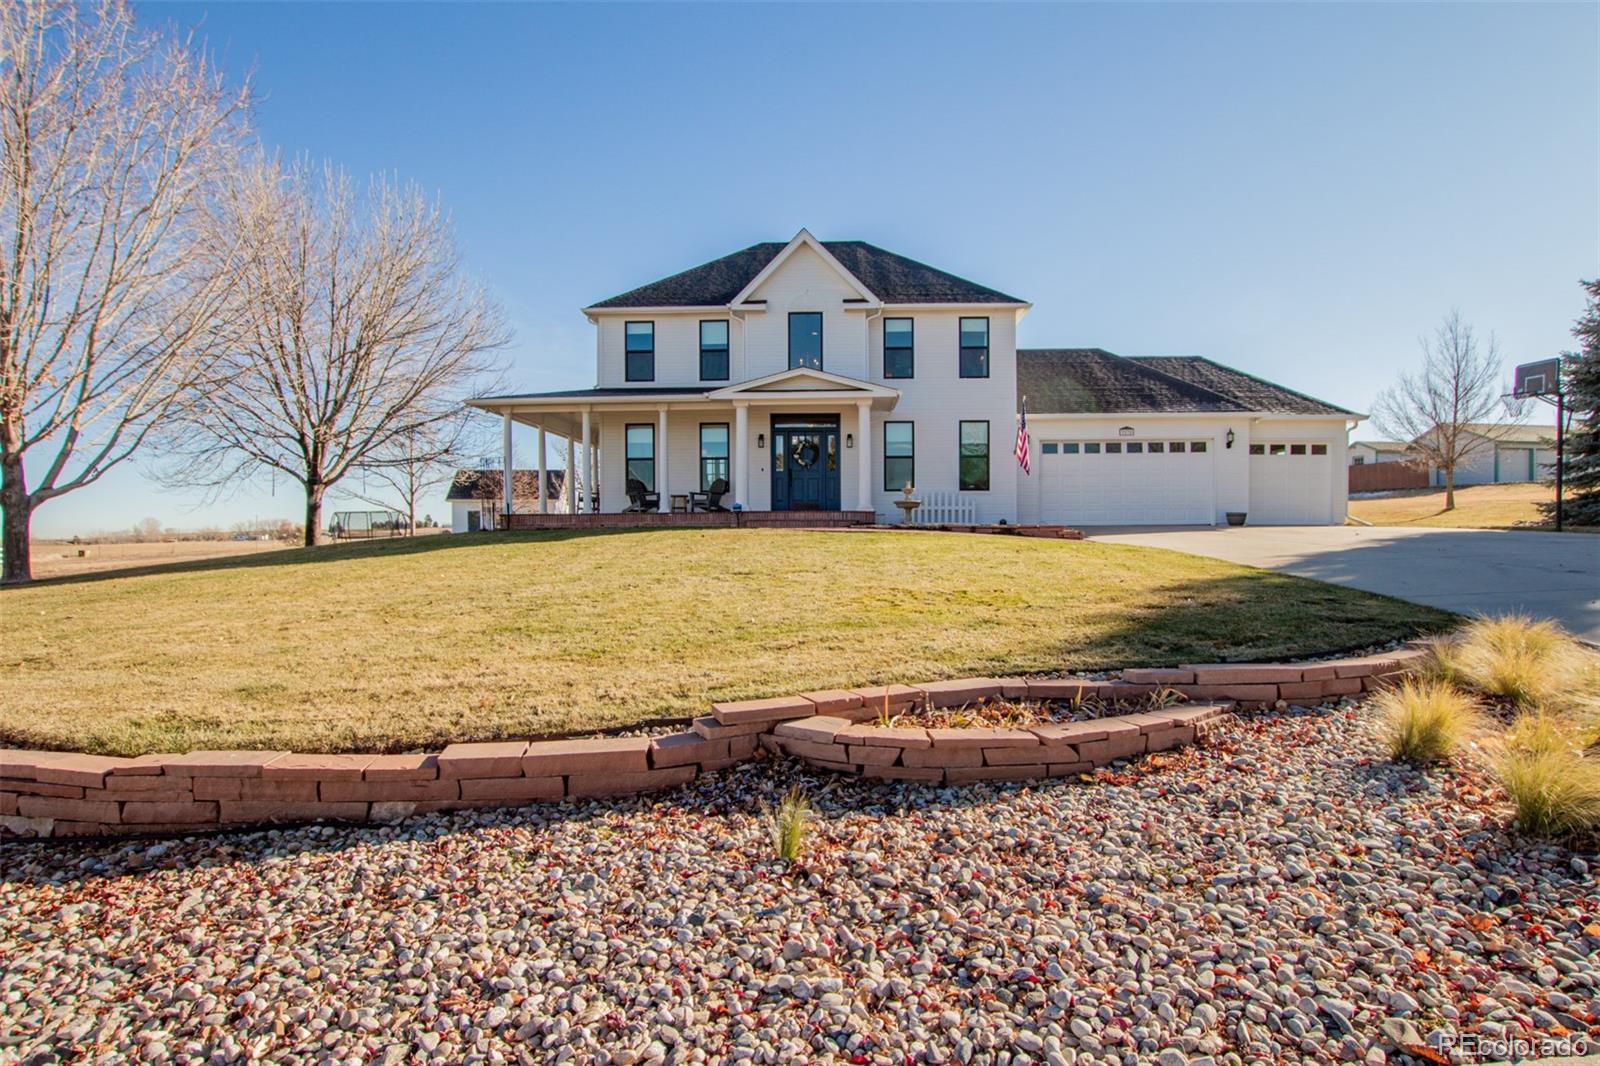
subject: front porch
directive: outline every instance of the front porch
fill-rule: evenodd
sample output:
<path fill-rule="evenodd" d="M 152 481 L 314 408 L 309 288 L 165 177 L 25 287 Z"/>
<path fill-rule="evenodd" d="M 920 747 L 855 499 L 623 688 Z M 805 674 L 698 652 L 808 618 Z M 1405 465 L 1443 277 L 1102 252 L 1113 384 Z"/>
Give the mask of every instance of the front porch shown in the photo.
<path fill-rule="evenodd" d="M 574 514 L 513 514 L 500 517 L 496 528 L 514 530 L 568 530 L 666 528 L 836 528 L 874 524 L 875 516 L 873 511 L 850 510 L 846 511 L 699 511 L 684 513 L 635 512 Z"/>
<path fill-rule="evenodd" d="M 481 398 L 470 403 L 503 419 L 504 462 L 512 467 L 511 426 L 515 423 L 535 429 L 541 470 L 550 436 L 566 442 L 565 515 L 540 502 L 535 513 L 500 514 L 497 529 L 852 525 L 875 522 L 874 488 L 877 481 L 875 414 L 892 411 L 900 396 L 893 388 L 804 368 L 738 384 L 714 388 L 627 387 Z"/>

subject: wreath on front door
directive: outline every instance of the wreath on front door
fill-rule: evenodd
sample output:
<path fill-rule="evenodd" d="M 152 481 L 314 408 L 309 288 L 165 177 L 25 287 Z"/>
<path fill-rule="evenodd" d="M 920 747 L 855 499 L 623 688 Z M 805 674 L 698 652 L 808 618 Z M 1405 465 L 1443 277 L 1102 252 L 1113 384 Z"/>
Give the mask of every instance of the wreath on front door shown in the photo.
<path fill-rule="evenodd" d="M 807 439 L 797 443 L 792 450 L 792 456 L 796 465 L 802 469 L 812 467 L 820 456 L 820 449 L 815 441 Z"/>

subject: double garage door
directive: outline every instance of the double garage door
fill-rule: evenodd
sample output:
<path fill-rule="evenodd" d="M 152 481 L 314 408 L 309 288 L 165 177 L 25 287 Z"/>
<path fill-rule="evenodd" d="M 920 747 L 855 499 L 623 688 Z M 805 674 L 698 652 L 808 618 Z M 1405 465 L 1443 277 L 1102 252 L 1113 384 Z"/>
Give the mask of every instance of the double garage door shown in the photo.
<path fill-rule="evenodd" d="M 1109 440 L 1045 441 L 1040 444 L 1039 466 L 1042 522 L 1074 525 L 1100 525 L 1213 524 L 1214 518 L 1212 457 L 1209 441 L 1181 440 L 1143 441 Z"/>
<path fill-rule="evenodd" d="M 1217 520 L 1211 443 L 1203 440 L 1096 440 L 1044 441 L 1039 447 L 1040 521 L 1072 525 L 1211 525 Z M 1334 521 L 1333 458 L 1326 443 L 1268 441 L 1249 445 L 1249 523 L 1253 525 L 1326 524 Z"/>
<path fill-rule="evenodd" d="M 1254 525 L 1327 524 L 1333 521 L 1333 460 L 1326 443 L 1270 442 L 1252 443 L 1249 448 L 1250 503 L 1247 521 Z"/>

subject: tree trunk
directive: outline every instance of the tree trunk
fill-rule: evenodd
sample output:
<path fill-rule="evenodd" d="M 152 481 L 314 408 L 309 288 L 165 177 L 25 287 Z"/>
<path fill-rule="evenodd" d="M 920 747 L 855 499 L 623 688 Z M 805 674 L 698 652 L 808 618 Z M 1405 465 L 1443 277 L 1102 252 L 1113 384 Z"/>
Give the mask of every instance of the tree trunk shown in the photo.
<path fill-rule="evenodd" d="M 323 543 L 321 520 L 322 506 L 326 485 L 320 482 L 313 481 L 306 484 L 306 508 L 305 515 L 304 546 L 313 547 Z"/>
<path fill-rule="evenodd" d="M 0 524 L 3 528 L 3 568 L 0 572 L 0 584 L 24 583 L 31 580 L 31 503 L 27 489 L 22 454 L 18 452 L 0 456 Z"/>
<path fill-rule="evenodd" d="M 1445 511 L 1455 510 L 1454 466 L 1444 468 L 1445 482 Z"/>

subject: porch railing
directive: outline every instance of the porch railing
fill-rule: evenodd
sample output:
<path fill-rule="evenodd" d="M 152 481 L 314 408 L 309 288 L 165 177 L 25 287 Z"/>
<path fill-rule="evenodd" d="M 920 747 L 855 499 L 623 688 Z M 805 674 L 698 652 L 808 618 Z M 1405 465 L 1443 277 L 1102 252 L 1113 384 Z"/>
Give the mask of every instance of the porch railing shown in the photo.
<path fill-rule="evenodd" d="M 976 502 L 970 497 L 955 491 L 932 491 L 921 493 L 923 503 L 913 513 L 915 523 L 928 525 L 947 524 L 976 524 Z"/>

